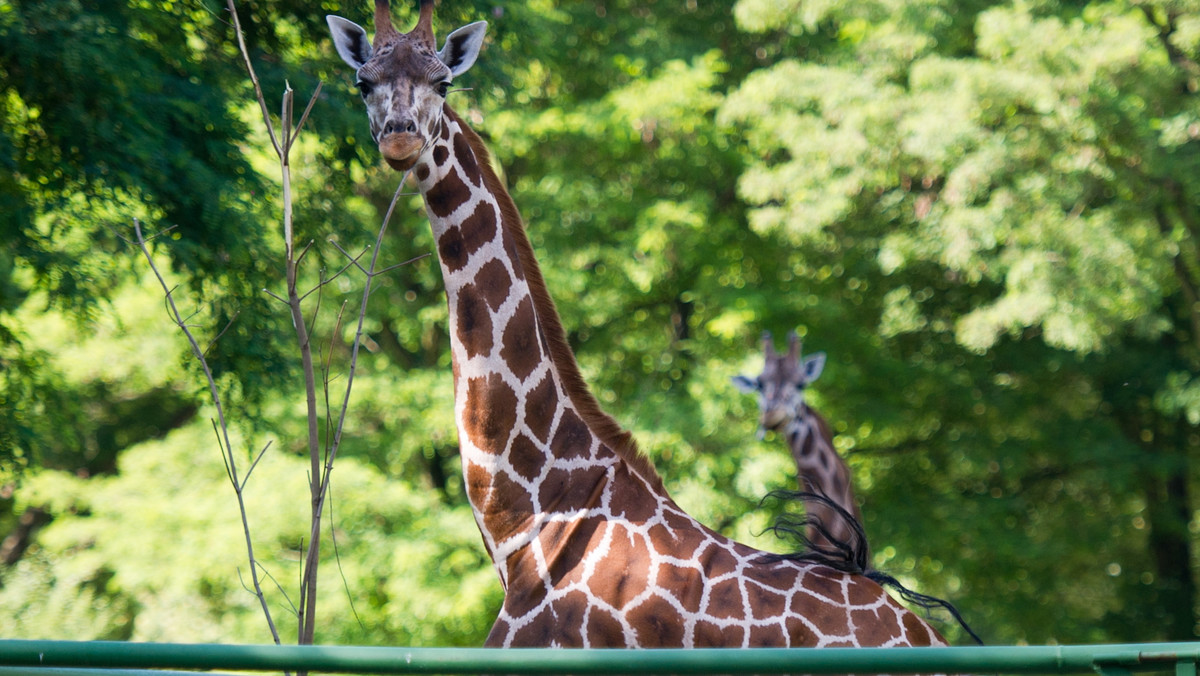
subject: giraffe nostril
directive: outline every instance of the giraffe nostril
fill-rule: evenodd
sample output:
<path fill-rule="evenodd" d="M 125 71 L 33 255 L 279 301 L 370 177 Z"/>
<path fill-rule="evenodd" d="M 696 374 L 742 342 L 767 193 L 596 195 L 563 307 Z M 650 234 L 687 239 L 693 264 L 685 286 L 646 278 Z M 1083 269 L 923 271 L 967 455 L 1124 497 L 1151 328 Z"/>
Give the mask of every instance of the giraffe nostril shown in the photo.
<path fill-rule="evenodd" d="M 417 129 L 415 122 L 411 120 L 402 120 L 398 121 L 390 120 L 384 126 L 382 135 L 385 136 L 395 133 L 415 133 Z"/>

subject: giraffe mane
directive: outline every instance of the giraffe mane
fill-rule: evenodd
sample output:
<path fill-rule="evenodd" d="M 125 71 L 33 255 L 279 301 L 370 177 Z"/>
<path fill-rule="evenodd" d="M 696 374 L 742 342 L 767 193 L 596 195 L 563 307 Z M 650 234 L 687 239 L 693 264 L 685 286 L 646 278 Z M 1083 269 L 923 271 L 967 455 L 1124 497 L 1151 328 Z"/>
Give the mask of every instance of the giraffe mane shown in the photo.
<path fill-rule="evenodd" d="M 662 481 L 648 457 L 641 453 L 632 434 L 604 411 L 585 381 L 569 344 L 554 302 L 547 288 L 522 219 L 509 193 L 492 168 L 489 153 L 481 138 L 453 109 L 446 105 L 445 113 L 458 123 L 478 161 L 485 185 L 497 199 L 501 212 L 503 228 L 515 243 L 518 254 L 551 358 L 559 372 L 567 396 L 586 425 L 594 433 L 637 473 L 656 488 L 662 489 Z"/>

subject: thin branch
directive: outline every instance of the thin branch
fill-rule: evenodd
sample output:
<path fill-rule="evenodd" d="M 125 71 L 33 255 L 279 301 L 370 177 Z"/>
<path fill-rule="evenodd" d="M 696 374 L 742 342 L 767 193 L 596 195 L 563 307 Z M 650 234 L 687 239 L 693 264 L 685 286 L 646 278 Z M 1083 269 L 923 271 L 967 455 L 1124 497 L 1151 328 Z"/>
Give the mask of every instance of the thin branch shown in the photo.
<path fill-rule="evenodd" d="M 353 614 L 360 627 L 365 630 L 365 625 L 357 611 L 353 596 L 340 558 L 340 551 L 336 537 L 335 518 L 333 508 L 334 501 L 331 499 L 329 503 L 330 525 L 330 538 L 333 545 L 335 559 L 339 573 L 342 579 L 344 588 Z"/>
<path fill-rule="evenodd" d="M 287 305 L 288 301 L 286 299 L 273 292 L 266 288 L 263 288 L 262 291 L 266 293 L 275 299 Z"/>
<path fill-rule="evenodd" d="M 303 261 L 307 254 L 311 249 L 314 243 L 314 240 L 309 240 L 299 255 L 296 260 L 296 265 L 298 266 L 302 265 Z"/>
<path fill-rule="evenodd" d="M 217 441 L 227 476 L 232 484 L 237 488 L 237 482 L 234 471 L 230 463 L 230 458 L 227 456 L 225 448 L 222 442 L 221 435 L 216 419 L 210 419 Z"/>
<path fill-rule="evenodd" d="M 358 262 L 367 252 L 371 250 L 369 246 L 362 251 L 358 256 L 351 256 L 345 249 L 340 246 L 336 240 L 330 239 L 329 242 L 331 244 L 348 259 L 350 260 L 351 264 L 358 268 L 362 273 L 367 274 L 367 270 L 362 267 Z"/>
<path fill-rule="evenodd" d="M 390 220 L 401 195 L 402 190 L 411 170 L 405 172 L 402 177 L 380 227 L 365 280 L 355 337 L 353 342 L 344 397 L 335 430 L 333 443 L 329 451 L 322 476 L 320 493 L 321 507 L 327 494 L 332 472 L 333 463 L 339 449 L 349 404 L 366 318 L 368 304 L 372 289 L 372 283 L 382 243 Z M 313 512 L 318 515 L 322 514 L 322 509 L 318 509 Z"/>
<path fill-rule="evenodd" d="M 242 481 L 242 485 L 243 489 L 247 485 L 254 470 L 271 446 L 272 441 L 268 441 L 267 443 L 255 458 Z"/>
<path fill-rule="evenodd" d="M 252 65 L 246 45 L 237 12 L 235 7 L 234 0 L 227 0 L 227 6 L 232 18 L 235 35 L 249 75 L 255 90 L 256 98 L 260 105 L 261 113 L 272 144 L 277 154 L 281 154 L 282 150 L 276 136 L 259 80 Z"/>
<path fill-rule="evenodd" d="M 352 262 L 341 268 L 338 272 L 331 276 L 323 279 L 311 289 L 300 297 L 302 301 L 306 299 L 312 294 L 320 291 L 330 283 L 337 279 L 350 268 L 356 265 Z"/>
<path fill-rule="evenodd" d="M 430 256 L 433 254 L 427 252 L 400 263 L 398 263 L 373 273 L 375 275 L 381 275 L 403 266 L 409 265 L 415 262 Z"/>
<path fill-rule="evenodd" d="M 229 329 L 240 314 L 240 311 L 236 311 L 224 328 L 210 341 L 209 345 L 205 348 L 204 352 L 206 356 L 219 340 Z"/>
<path fill-rule="evenodd" d="M 252 567 L 252 578 L 255 595 L 258 599 L 266 617 L 271 634 L 276 644 L 282 643 L 272 617 L 256 571 L 257 560 L 255 556 L 244 498 L 239 486 L 236 463 L 233 454 L 221 396 L 211 369 L 202 350 L 175 303 L 173 296 L 174 287 L 169 287 L 154 261 L 142 231 L 140 221 L 134 218 L 134 227 L 137 244 L 164 292 L 170 315 L 188 342 L 194 356 L 202 368 L 217 415 L 214 425 L 227 473 L 235 489 L 244 533 L 249 561 Z"/>
<path fill-rule="evenodd" d="M 313 107 L 320 94 L 323 85 L 323 81 L 318 81 L 316 88 L 309 101 L 296 127 L 295 133 L 288 143 L 289 148 L 298 137 L 301 130 L 306 122 Z"/>

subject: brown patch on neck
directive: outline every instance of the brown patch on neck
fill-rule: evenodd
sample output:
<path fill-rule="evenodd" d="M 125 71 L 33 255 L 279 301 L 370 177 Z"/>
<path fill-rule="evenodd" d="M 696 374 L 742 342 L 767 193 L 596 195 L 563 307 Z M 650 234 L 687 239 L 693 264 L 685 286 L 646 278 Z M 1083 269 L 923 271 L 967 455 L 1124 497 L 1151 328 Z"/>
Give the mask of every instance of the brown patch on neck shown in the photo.
<path fill-rule="evenodd" d="M 620 426 L 612 417 L 605 413 L 585 382 L 568 342 L 553 300 L 548 291 L 519 213 L 511 197 L 492 169 L 488 152 L 481 138 L 447 105 L 444 112 L 458 124 L 476 158 L 485 188 L 495 196 L 501 212 L 502 227 L 516 250 L 516 256 L 522 268 L 534 302 L 534 309 L 545 337 L 550 356 L 557 369 L 568 397 L 589 429 L 657 490 L 662 490 L 662 481 L 648 458 L 641 454 L 631 433 Z"/>

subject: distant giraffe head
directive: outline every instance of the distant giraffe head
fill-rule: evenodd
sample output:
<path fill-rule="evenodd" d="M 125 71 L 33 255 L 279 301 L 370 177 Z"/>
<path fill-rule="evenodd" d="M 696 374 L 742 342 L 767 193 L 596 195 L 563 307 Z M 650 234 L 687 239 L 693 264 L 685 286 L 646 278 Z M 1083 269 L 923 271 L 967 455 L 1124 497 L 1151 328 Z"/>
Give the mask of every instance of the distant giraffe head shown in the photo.
<path fill-rule="evenodd" d="M 376 32 L 373 43 L 368 42 L 365 30 L 353 22 L 331 14 L 327 18 L 337 52 L 345 62 L 356 70 L 356 84 L 367 107 L 372 136 L 385 160 L 394 168 L 403 171 L 412 167 L 437 136 L 443 121 L 443 105 L 452 79 L 468 70 L 474 63 L 480 51 L 487 25 L 485 21 L 475 22 L 451 32 L 441 50 L 437 51 L 432 26 L 433 0 L 422 0 L 417 25 L 408 33 L 398 33 L 391 21 L 388 0 L 375 0 Z"/>
<path fill-rule="evenodd" d="M 822 371 L 826 357 L 822 351 L 801 359 L 801 342 L 794 331 L 788 334 L 788 351 L 784 354 L 776 353 L 770 332 L 763 334 L 764 366 L 760 376 L 754 377 L 740 375 L 733 378 L 733 383 L 743 392 L 757 394 L 761 411 L 759 434 L 760 438 L 769 430 L 778 430 L 793 420 L 799 417 L 804 405 L 804 392 L 807 386 L 818 378 Z"/>

